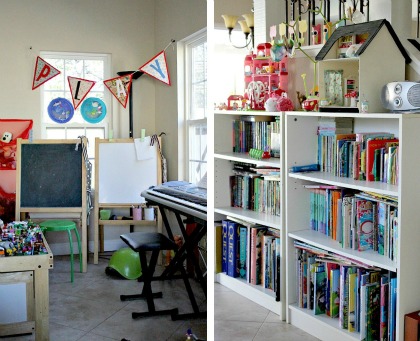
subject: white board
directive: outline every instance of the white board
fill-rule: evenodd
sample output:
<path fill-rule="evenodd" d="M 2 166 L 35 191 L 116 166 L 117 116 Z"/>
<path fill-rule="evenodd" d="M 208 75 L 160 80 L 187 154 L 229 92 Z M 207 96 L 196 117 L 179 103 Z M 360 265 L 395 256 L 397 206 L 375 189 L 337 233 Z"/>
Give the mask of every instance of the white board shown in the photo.
<path fill-rule="evenodd" d="M 134 141 L 132 142 L 112 142 L 99 144 L 98 166 L 98 175 L 99 183 L 94 185 L 98 187 L 98 202 L 102 204 L 120 203 L 124 204 L 131 203 L 138 203 L 142 202 L 140 194 L 142 191 L 158 184 L 158 162 L 157 157 L 158 153 L 156 144 L 150 147 L 154 149 L 155 153 L 151 153 L 152 158 L 144 160 L 138 160 Z M 149 142 L 151 137 L 146 137 Z"/>

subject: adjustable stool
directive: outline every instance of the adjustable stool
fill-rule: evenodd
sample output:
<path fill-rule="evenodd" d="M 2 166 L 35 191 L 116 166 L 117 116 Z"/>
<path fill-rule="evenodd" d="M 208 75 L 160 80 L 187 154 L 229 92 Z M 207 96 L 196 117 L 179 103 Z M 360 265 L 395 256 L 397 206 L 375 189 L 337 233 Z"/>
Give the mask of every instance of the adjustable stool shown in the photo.
<path fill-rule="evenodd" d="M 70 220 L 48 220 L 40 223 L 39 226 L 43 232 L 58 232 L 67 231 L 69 240 L 70 252 L 71 279 L 72 284 L 74 281 L 74 266 L 73 245 L 71 231 L 74 230 L 76 235 L 78 246 L 79 254 L 80 272 L 83 272 L 82 253 L 80 238 L 77 228 L 76 223 Z"/>
<path fill-rule="evenodd" d="M 132 318 L 134 319 L 143 317 L 163 315 L 170 315 L 173 320 L 178 316 L 178 309 L 156 310 L 154 303 L 154 298 L 162 298 L 162 292 L 152 293 L 151 282 L 157 279 L 162 280 L 165 278 L 153 277 L 160 250 L 177 250 L 178 246 L 171 240 L 162 234 L 153 232 L 135 232 L 122 235 L 119 237 L 133 250 L 139 253 L 142 272 L 142 279 L 144 283 L 143 289 L 141 294 L 133 295 L 120 295 L 120 299 L 124 301 L 142 299 L 146 299 L 148 307 L 148 312 L 132 312 Z M 198 307 L 189 282 L 187 274 L 182 263 L 178 263 L 177 268 L 180 272 L 187 290 L 194 312 L 198 312 Z M 147 264 L 146 252 L 151 250 L 152 254 L 149 264 Z"/>

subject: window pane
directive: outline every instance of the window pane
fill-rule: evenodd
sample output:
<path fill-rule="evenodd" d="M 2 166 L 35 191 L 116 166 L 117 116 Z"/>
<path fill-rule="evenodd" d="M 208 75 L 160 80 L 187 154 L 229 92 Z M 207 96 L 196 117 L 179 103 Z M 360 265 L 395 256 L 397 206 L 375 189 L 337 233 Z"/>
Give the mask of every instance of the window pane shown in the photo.
<path fill-rule="evenodd" d="M 86 136 L 88 140 L 88 156 L 93 156 L 95 151 L 95 138 L 105 139 L 105 129 L 102 127 L 99 128 L 87 128 L 86 131 Z"/>
<path fill-rule="evenodd" d="M 203 178 L 207 171 L 207 163 L 205 163 L 190 161 L 189 164 L 189 173 L 190 175 L 189 182 L 194 183 L 198 183 Z"/>
<path fill-rule="evenodd" d="M 207 95 L 207 44 L 203 43 L 191 49 L 191 99 L 190 115 L 190 119 L 198 119 L 206 117 Z"/>
<path fill-rule="evenodd" d="M 194 160 L 207 161 L 207 127 L 204 125 L 199 126 L 191 125 L 189 131 L 189 158 Z"/>
<path fill-rule="evenodd" d="M 66 133 L 65 128 L 53 128 L 47 127 L 46 131 L 47 139 L 65 139 L 66 137 Z"/>

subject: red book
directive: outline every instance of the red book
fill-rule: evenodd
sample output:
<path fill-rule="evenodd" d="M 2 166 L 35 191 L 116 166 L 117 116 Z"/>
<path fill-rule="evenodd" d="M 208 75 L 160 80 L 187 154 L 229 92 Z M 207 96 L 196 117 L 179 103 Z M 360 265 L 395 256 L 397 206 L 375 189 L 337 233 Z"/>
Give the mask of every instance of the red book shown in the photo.
<path fill-rule="evenodd" d="M 366 144 L 366 180 L 369 181 L 374 181 L 374 176 L 373 171 L 375 150 L 389 146 L 389 143 L 398 143 L 398 139 L 394 138 L 396 139 L 369 139 Z"/>

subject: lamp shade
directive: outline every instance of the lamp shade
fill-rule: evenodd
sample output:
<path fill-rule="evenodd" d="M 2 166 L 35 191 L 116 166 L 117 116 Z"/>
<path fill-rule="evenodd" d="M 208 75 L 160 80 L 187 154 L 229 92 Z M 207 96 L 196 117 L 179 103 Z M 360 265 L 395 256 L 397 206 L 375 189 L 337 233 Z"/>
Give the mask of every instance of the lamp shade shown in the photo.
<path fill-rule="evenodd" d="M 252 13 L 248 13 L 250 14 L 243 14 L 242 16 L 244 17 L 249 28 L 254 28 L 254 14 Z"/>
<path fill-rule="evenodd" d="M 241 27 L 242 32 L 246 34 L 246 33 L 250 33 L 250 29 L 247 24 L 245 20 L 240 20 L 238 21 Z"/>
<path fill-rule="evenodd" d="M 229 15 L 223 14 L 222 17 L 223 18 L 225 23 L 225 27 L 229 29 L 233 29 L 235 27 L 238 17 L 238 16 L 233 15 Z"/>

